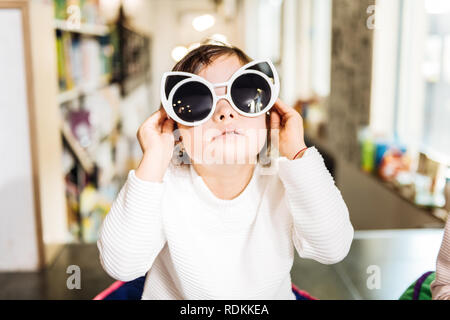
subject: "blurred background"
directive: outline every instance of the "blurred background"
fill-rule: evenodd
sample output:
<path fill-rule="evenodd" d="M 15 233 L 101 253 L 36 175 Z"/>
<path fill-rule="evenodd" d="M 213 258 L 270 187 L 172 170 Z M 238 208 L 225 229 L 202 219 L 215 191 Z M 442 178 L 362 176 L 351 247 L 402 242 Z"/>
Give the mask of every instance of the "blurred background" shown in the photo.
<path fill-rule="evenodd" d="M 0 1 L 0 224 L 0 299 L 91 299 L 114 281 L 101 268 L 95 243 L 101 224 L 130 169 L 135 168 L 142 154 L 135 135 L 139 125 L 159 107 L 160 77 L 188 52 L 202 43 L 224 43 L 240 47 L 253 59 L 270 57 L 280 74 L 282 99 L 303 115 L 307 144 L 319 148 L 347 204 L 356 234 L 350 253 L 342 263 L 327 266 L 296 257 L 292 271 L 293 283 L 320 299 L 398 299 L 405 289 L 424 272 L 433 271 L 450 205 L 450 1 L 444 0 L 25 0 Z M 81 269 L 81 289 L 69 289 L 66 282 L 71 264 Z"/>

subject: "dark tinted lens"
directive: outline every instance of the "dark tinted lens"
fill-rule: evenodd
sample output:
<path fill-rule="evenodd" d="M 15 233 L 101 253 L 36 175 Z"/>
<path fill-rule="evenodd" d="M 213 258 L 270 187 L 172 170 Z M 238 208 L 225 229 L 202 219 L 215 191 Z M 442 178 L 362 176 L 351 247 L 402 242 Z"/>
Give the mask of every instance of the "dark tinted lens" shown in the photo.
<path fill-rule="evenodd" d="M 182 120 L 189 122 L 199 121 L 205 119 L 210 112 L 213 104 L 213 98 L 211 92 L 208 87 L 201 83 L 197 82 L 187 82 L 179 87 L 174 94 L 172 101 L 172 105 L 175 112 Z"/>
<path fill-rule="evenodd" d="M 231 89 L 231 94 L 234 104 L 241 110 L 247 113 L 257 113 L 264 109 L 269 103 L 271 96 L 271 91 L 268 82 L 262 77 L 259 75 L 250 73 L 248 74 L 244 74 L 238 77 L 233 83 Z"/>

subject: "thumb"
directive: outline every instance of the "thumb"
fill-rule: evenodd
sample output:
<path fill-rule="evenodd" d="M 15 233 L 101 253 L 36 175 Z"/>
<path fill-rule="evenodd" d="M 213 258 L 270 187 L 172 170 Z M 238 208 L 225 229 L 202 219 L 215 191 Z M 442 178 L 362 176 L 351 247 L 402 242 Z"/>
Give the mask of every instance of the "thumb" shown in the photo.
<path fill-rule="evenodd" d="M 165 119 L 162 126 L 162 133 L 173 133 L 174 125 L 174 121 L 171 119 Z"/>

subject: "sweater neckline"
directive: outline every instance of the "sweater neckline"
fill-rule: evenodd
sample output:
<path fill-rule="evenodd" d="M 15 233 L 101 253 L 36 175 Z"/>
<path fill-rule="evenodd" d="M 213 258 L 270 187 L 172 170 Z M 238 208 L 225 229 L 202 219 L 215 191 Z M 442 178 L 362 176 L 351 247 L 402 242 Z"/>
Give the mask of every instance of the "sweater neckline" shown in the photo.
<path fill-rule="evenodd" d="M 251 179 L 243 191 L 239 195 L 234 198 L 229 200 L 223 199 L 218 198 L 209 188 L 204 181 L 202 177 L 198 175 L 193 165 L 190 165 L 190 174 L 195 188 L 199 195 L 210 203 L 216 206 L 227 207 L 233 206 L 238 204 L 244 201 L 248 196 L 250 194 L 256 183 L 257 178 L 259 174 L 259 165 L 255 164 Z"/>

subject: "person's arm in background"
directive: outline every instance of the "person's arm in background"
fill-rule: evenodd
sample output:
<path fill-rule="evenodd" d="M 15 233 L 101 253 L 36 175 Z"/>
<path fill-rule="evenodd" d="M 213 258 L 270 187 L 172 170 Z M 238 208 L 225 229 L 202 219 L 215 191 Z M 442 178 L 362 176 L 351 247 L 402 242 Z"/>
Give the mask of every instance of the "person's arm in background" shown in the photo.
<path fill-rule="evenodd" d="M 137 169 L 129 172 L 127 181 L 121 189 L 102 225 L 97 245 L 99 250 L 101 263 L 105 271 L 113 278 L 123 281 L 130 281 L 144 275 L 151 267 L 156 257 L 164 245 L 166 241 L 162 226 L 161 201 L 165 186 L 164 178 L 173 152 L 174 143 L 173 126 L 173 120 L 168 119 L 164 109 L 159 109 L 146 120 L 138 130 L 138 139 L 143 152 L 143 157 Z"/>
<path fill-rule="evenodd" d="M 432 295 L 433 300 L 450 300 L 450 217 L 446 223 L 443 240 L 440 249 L 436 265 L 436 276 L 435 280 L 431 283 L 431 287 Z"/>

